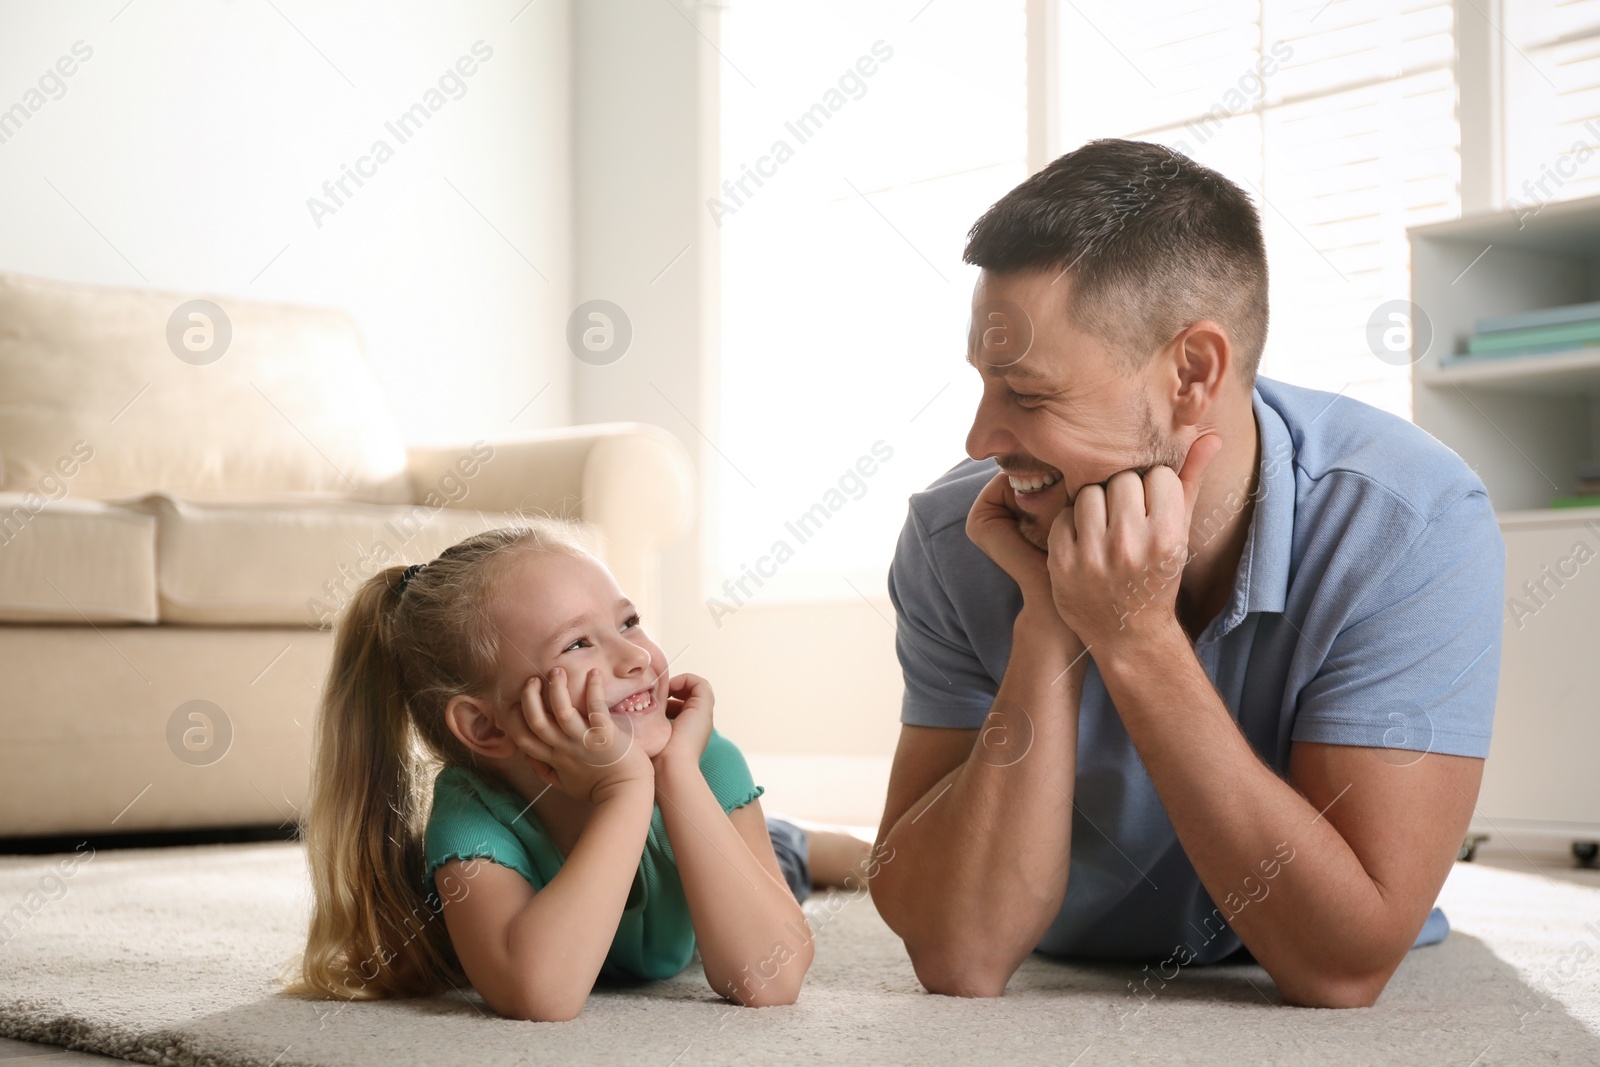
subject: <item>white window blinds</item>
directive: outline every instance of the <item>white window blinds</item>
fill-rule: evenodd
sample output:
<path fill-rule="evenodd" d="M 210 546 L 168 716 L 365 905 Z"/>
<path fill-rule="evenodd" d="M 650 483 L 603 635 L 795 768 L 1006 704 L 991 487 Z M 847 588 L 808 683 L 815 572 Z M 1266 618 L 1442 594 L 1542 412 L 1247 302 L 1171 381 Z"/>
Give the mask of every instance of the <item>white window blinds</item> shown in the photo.
<path fill-rule="evenodd" d="M 1262 214 L 1272 275 L 1272 322 L 1261 372 L 1272 377 L 1348 395 L 1410 417 L 1409 371 L 1377 359 L 1366 343 L 1366 322 L 1378 304 L 1409 296 L 1407 227 L 1459 214 L 1459 162 L 1451 3 L 1428 0 L 1163 0 L 1135 5 L 1089 0 L 1063 0 L 1059 24 L 1060 142 L 1066 150 L 1097 136 L 1128 136 L 1170 144 L 1231 177 L 1252 193 Z"/>
<path fill-rule="evenodd" d="M 1505 190 L 1508 207 L 1536 212 L 1541 204 L 1600 193 L 1600 0 L 1516 0 L 1506 6 L 1501 64 L 1505 91 Z"/>

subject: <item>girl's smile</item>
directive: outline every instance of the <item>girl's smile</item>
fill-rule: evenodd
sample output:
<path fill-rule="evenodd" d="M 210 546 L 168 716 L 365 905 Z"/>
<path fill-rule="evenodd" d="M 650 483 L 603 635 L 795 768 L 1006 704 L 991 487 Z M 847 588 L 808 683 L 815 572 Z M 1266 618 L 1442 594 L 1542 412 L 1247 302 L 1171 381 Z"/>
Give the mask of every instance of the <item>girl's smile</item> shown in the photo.
<path fill-rule="evenodd" d="M 610 715 L 645 715 L 657 709 L 657 704 L 652 689 L 648 688 L 636 692 L 609 706 Z"/>

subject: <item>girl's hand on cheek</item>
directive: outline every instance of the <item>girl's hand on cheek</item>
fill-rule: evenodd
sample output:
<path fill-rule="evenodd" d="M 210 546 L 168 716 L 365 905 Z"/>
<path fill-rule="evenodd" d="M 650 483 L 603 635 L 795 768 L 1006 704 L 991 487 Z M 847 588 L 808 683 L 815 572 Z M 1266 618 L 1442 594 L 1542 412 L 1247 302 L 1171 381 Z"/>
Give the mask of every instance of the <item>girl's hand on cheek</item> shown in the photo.
<path fill-rule="evenodd" d="M 673 731 L 668 743 L 653 761 L 658 771 L 669 765 L 686 764 L 698 770 L 699 761 L 704 752 L 712 730 L 714 696 L 708 681 L 699 676 L 685 673 L 670 678 L 666 711 Z"/>
<path fill-rule="evenodd" d="M 530 678 L 523 691 L 522 714 L 529 732 L 516 737 L 518 746 L 541 779 L 575 799 L 596 803 L 631 782 L 653 783 L 654 768 L 642 749 L 634 743 L 632 732 L 618 726 L 609 713 L 597 669 L 585 679 L 584 701 L 587 715 L 579 714 L 568 697 L 567 680 L 559 667 L 551 670 L 548 684 L 538 677 Z"/>

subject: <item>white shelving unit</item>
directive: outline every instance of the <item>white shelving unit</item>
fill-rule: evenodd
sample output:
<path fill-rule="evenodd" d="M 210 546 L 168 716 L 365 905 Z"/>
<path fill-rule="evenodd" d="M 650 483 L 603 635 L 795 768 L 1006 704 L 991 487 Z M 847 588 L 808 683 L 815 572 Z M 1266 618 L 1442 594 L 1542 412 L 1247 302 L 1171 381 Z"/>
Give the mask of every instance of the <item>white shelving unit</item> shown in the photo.
<path fill-rule="evenodd" d="M 1540 211 L 1501 211 L 1411 229 L 1412 301 L 1432 326 L 1427 352 L 1412 355 L 1414 421 L 1458 453 L 1482 477 L 1499 517 L 1507 552 L 1504 640 L 1494 736 L 1469 841 L 1487 837 L 1486 847 L 1572 845 L 1575 854 L 1592 860 L 1594 843 L 1600 842 L 1600 508 L 1550 509 L 1552 498 L 1571 495 L 1577 462 L 1600 457 L 1600 349 L 1442 365 L 1443 358 L 1463 353 L 1478 318 L 1600 299 L 1600 197 L 1545 205 Z M 1413 325 L 1417 344 L 1425 331 Z"/>

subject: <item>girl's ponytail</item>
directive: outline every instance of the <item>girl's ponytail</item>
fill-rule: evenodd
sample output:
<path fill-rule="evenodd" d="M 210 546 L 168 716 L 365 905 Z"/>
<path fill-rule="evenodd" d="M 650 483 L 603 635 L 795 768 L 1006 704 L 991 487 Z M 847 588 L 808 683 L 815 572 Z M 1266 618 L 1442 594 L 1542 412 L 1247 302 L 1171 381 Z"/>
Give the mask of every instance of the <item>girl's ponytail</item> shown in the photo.
<path fill-rule="evenodd" d="M 362 999 L 431 994 L 467 984 L 448 937 L 438 896 L 423 880 L 422 846 L 435 770 L 445 764 L 471 765 L 472 756 L 446 725 L 445 708 L 456 695 L 487 693 L 493 686 L 499 653 L 498 633 L 488 621 L 498 572 L 517 552 L 536 550 L 583 554 L 591 547 L 576 527 L 552 520 L 525 520 L 523 525 L 484 531 L 449 548 L 403 583 L 404 566 L 392 566 L 364 582 L 342 615 L 316 732 L 309 808 L 303 823 L 314 901 L 306 948 L 285 991 L 300 996 Z"/>
<path fill-rule="evenodd" d="M 429 760 L 410 723 L 400 637 L 396 630 L 403 567 L 393 566 L 365 582 L 348 606 L 337 635 L 333 662 L 322 703 L 304 833 L 315 902 L 298 981 L 291 982 L 289 992 L 300 995 L 365 1000 L 400 995 L 427 995 L 462 980 L 434 894 L 425 895 L 420 880 L 423 829 L 431 779 Z"/>

